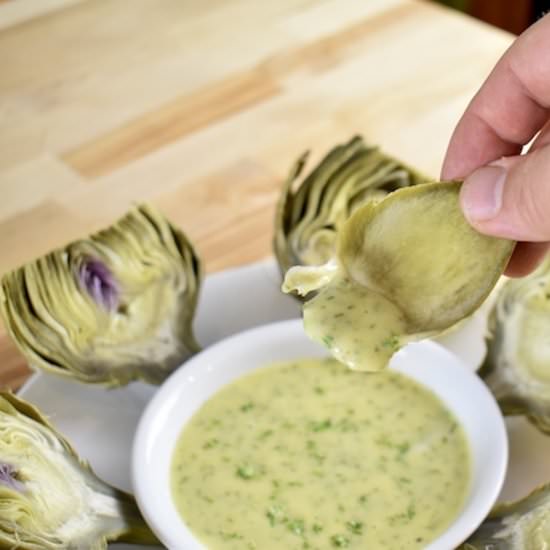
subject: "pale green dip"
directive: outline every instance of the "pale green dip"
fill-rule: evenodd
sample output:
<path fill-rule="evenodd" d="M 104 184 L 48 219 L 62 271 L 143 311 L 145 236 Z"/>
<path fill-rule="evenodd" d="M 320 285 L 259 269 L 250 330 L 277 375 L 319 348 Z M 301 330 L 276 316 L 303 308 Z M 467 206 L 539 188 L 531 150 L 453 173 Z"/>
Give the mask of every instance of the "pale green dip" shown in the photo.
<path fill-rule="evenodd" d="M 412 550 L 424 547 L 446 529 L 460 511 L 470 484 L 470 456 L 466 438 L 458 422 L 434 394 L 407 377 L 392 371 L 370 374 L 352 371 L 333 360 L 301 360 L 261 369 L 239 379 L 215 394 L 193 417 L 183 430 L 174 452 L 171 475 L 173 499 L 185 522 L 208 549 L 273 550 L 348 548 L 364 549 Z"/>

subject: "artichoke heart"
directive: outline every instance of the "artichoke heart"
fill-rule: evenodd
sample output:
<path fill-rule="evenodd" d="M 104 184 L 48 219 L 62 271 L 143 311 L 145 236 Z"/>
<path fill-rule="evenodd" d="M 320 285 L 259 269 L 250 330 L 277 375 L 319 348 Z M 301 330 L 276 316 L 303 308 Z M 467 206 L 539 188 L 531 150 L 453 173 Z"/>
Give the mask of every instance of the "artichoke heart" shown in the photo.
<path fill-rule="evenodd" d="M 550 341 L 548 337 L 550 330 L 550 256 L 530 275 L 520 279 L 509 279 L 502 287 L 498 293 L 489 317 L 489 329 L 487 337 L 487 352 L 480 373 L 492 391 L 505 414 L 523 414 L 543 432 L 550 434 Z"/>
<path fill-rule="evenodd" d="M 534 491 L 525 498 L 516 502 L 497 505 L 483 523 L 460 548 L 460 550 L 482 550 L 495 549 L 502 550 L 541 550 L 547 548 L 550 540 L 550 484 L 546 484 Z"/>
<path fill-rule="evenodd" d="M 31 366 L 84 382 L 120 386 L 137 379 L 156 384 L 161 382 L 188 357 L 198 351 L 199 347 L 193 335 L 192 324 L 201 281 L 201 266 L 194 249 L 183 233 L 175 228 L 150 206 L 142 205 L 132 210 L 111 226 L 87 238 L 70 243 L 3 276 L 0 287 L 0 311 L 8 331 Z"/>
<path fill-rule="evenodd" d="M 314 291 L 318 293 L 304 304 L 304 327 L 311 338 L 327 346 L 335 357 L 355 369 L 372 371 L 384 368 L 392 355 L 406 343 L 442 332 L 471 314 L 488 296 L 507 264 L 515 242 L 479 235 L 464 219 L 458 203 L 460 181 L 421 184 L 395 191 L 382 200 L 365 204 L 348 219 L 339 232 L 337 258 L 319 267 L 293 267 L 286 274 L 283 290 L 307 295 Z"/>
<path fill-rule="evenodd" d="M 357 136 L 346 143 L 333 148 L 295 190 L 297 181 L 305 165 L 308 154 L 304 154 L 294 165 L 281 193 L 278 203 L 275 222 L 274 251 L 283 274 L 293 265 L 322 265 L 334 256 L 338 231 L 353 212 L 366 203 L 379 200 L 396 189 L 427 181 L 425 177 L 374 147 L 365 145 L 361 137 Z"/>
<path fill-rule="evenodd" d="M 122 541 L 137 544 L 155 545 L 159 543 L 145 523 L 132 496 L 116 489 L 97 478 L 88 465 L 80 459 L 67 441 L 48 423 L 35 407 L 7 392 L 0 392 L 0 533 L 0 548 L 28 550 L 106 550 L 108 541 Z"/>

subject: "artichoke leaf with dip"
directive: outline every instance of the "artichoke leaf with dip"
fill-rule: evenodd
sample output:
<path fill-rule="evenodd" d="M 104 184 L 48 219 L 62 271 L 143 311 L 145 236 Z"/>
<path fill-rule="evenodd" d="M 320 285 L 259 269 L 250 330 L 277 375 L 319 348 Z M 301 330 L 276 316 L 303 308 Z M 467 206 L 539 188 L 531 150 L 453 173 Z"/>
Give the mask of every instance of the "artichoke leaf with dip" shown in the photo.
<path fill-rule="evenodd" d="M 540 431 L 550 434 L 550 346 L 549 342 L 550 326 L 550 256 L 531 274 L 525 278 L 507 280 L 498 293 L 489 317 L 489 328 L 486 340 L 487 352 L 480 373 L 497 400 L 505 415 L 524 414 Z"/>
<path fill-rule="evenodd" d="M 191 329 L 201 281 L 200 261 L 186 236 L 150 206 L 142 205 L 132 210 L 111 226 L 85 239 L 78 240 L 33 261 L 3 276 L 0 287 L 0 310 L 7 330 L 31 366 L 84 382 L 120 386 L 137 379 L 156 384 L 161 382 L 188 357 L 200 350 Z"/>
<path fill-rule="evenodd" d="M 114 488 L 97 478 L 86 462 L 82 461 L 70 445 L 48 422 L 35 407 L 7 392 L 0 392 L 0 549 L 41 550 L 106 550 L 108 541 L 117 541 L 137 544 L 154 545 L 160 544 L 144 521 L 132 496 Z"/>
<path fill-rule="evenodd" d="M 550 536 L 550 484 L 546 484 L 534 491 L 525 498 L 516 502 L 499 504 L 491 512 L 488 517 L 458 550 L 485 550 L 489 549 L 508 550 L 540 550 L 547 547 Z"/>
<path fill-rule="evenodd" d="M 283 287 L 284 292 L 297 292 L 304 296 L 315 290 L 317 294 L 303 305 L 304 327 L 311 338 L 325 345 L 337 359 L 354 369 L 372 371 L 383 369 L 393 354 L 407 343 L 445 331 L 475 311 L 490 293 L 503 271 L 514 248 L 514 242 L 482 235 L 474 230 L 463 217 L 458 200 L 461 182 L 423 183 L 395 191 L 379 202 L 365 204 L 347 220 L 338 235 L 337 258 L 322 266 L 293 267 L 287 272 Z"/>
<path fill-rule="evenodd" d="M 367 202 L 379 200 L 394 190 L 423 182 L 428 179 L 399 161 L 385 154 L 376 147 L 366 145 L 360 136 L 356 136 L 346 143 L 333 148 L 310 174 L 297 184 L 309 154 L 305 154 L 294 164 L 278 201 L 275 223 L 274 251 L 283 274 L 293 265 L 322 265 L 334 256 L 338 232 L 352 213 Z"/>

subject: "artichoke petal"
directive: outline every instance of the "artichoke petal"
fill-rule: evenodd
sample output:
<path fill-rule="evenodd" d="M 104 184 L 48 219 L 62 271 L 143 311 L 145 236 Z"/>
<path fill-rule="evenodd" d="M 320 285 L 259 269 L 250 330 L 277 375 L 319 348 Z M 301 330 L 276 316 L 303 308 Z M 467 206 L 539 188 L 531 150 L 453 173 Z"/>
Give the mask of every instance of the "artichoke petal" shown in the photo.
<path fill-rule="evenodd" d="M 0 548 L 17 548 L 23 550 L 53 550 L 64 549 L 101 550 L 107 548 L 107 542 L 116 540 L 149 545 L 160 544 L 143 520 L 132 496 L 116 489 L 97 478 L 86 462 L 82 461 L 70 445 L 33 406 L 9 393 L 0 391 Z"/>
<path fill-rule="evenodd" d="M 550 536 L 550 485 L 548 484 L 539 488 L 523 499 L 516 502 L 497 505 L 483 523 L 460 548 L 460 550 L 485 550 L 489 549 L 510 550 L 539 550 L 547 547 Z"/>
<path fill-rule="evenodd" d="M 364 370 L 378 370 L 384 367 L 393 354 L 405 344 L 446 330 L 475 311 L 489 294 L 501 275 L 514 248 L 514 242 L 481 235 L 471 228 L 462 215 L 458 201 L 460 181 L 422 184 L 394 191 L 381 201 L 364 204 L 345 222 L 338 235 L 338 257 L 339 273 L 331 273 L 326 286 L 304 305 L 304 327 L 311 338 L 325 344 L 335 357 L 352 368 Z M 283 291 L 302 291 L 320 288 L 325 280 L 317 274 L 318 285 L 311 284 L 311 267 L 295 267 L 287 272 Z"/>
<path fill-rule="evenodd" d="M 338 231 L 353 212 L 366 203 L 378 201 L 388 193 L 400 188 L 427 181 L 427 178 L 376 148 L 365 144 L 360 136 L 355 136 L 349 142 L 334 148 L 325 156 L 314 170 L 298 184 L 298 180 L 304 168 L 308 154 L 302 155 L 294 165 L 284 186 L 278 202 L 275 221 L 274 251 L 283 274 L 293 265 L 322 265 L 334 257 Z"/>
<path fill-rule="evenodd" d="M 284 279 L 282 289 L 286 293 L 295 292 L 301 296 L 305 296 L 322 288 L 327 286 L 339 272 L 340 268 L 338 262 L 333 259 L 321 266 L 292 266 L 287 272 Z"/>
<path fill-rule="evenodd" d="M 114 224 L 88 238 L 73 242 L 7 274 L 2 278 L 0 288 L 0 311 L 8 331 L 19 348 L 32 366 L 84 382 L 121 386 L 137 378 L 152 383 L 160 383 L 188 357 L 200 349 L 193 334 L 192 325 L 202 274 L 199 260 L 192 246 L 183 233 L 175 228 L 150 206 L 142 205 L 132 210 Z"/>
<path fill-rule="evenodd" d="M 538 428 L 545 433 L 550 434 L 550 347 L 548 336 L 550 329 L 550 255 L 532 274 L 524 278 L 507 280 L 499 291 L 489 317 L 489 330 L 486 338 L 487 352 L 480 373 L 492 391 L 505 414 L 523 414 Z"/>

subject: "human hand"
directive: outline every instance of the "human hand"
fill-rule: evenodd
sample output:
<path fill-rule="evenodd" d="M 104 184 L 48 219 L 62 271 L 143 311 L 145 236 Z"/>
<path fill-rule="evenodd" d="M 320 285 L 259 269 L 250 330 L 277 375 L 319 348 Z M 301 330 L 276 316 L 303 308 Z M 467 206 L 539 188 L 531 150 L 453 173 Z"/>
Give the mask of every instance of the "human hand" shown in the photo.
<path fill-rule="evenodd" d="M 481 88 L 472 100 L 455 129 L 447 151 L 442 171 L 442 179 L 465 179 L 460 196 L 461 206 L 468 221 L 480 232 L 519 241 L 505 273 L 511 276 L 525 276 L 538 265 L 550 247 L 550 15 L 547 15 L 522 34 L 503 55 Z M 521 150 L 540 131 L 526 155 L 520 155 Z"/>

